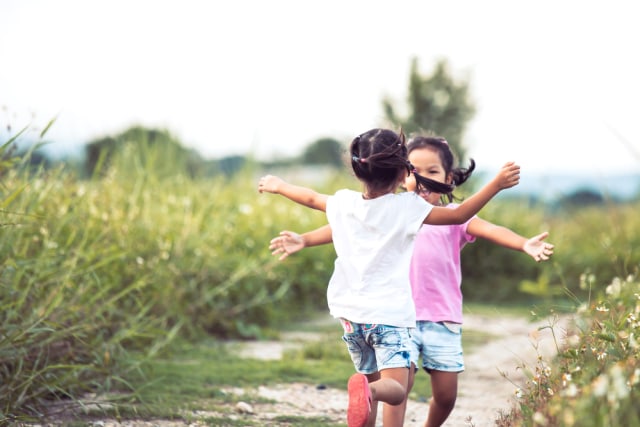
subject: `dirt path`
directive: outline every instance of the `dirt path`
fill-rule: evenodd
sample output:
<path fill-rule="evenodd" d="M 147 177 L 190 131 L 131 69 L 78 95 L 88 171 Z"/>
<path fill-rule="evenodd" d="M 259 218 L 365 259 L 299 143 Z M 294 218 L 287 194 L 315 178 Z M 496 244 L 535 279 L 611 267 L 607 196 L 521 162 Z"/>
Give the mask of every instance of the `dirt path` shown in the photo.
<path fill-rule="evenodd" d="M 465 315 L 466 329 L 479 330 L 490 333 L 498 338 L 465 353 L 466 371 L 459 376 L 459 393 L 455 408 L 444 426 L 474 426 L 479 427 L 492 426 L 501 411 L 508 412 L 515 398 L 516 385 L 512 383 L 521 384 L 526 380 L 523 370 L 518 368 L 524 366 L 528 369 L 534 369 L 539 355 L 546 361 L 556 353 L 556 345 L 550 328 L 538 329 L 555 323 L 554 332 L 557 339 L 563 340 L 567 319 L 557 323 L 550 319 L 530 324 L 526 319 Z M 413 406 L 410 410 L 406 427 L 422 427 L 427 411 L 422 407 Z"/>
<path fill-rule="evenodd" d="M 444 427 L 489 427 L 495 425 L 495 421 L 501 412 L 508 412 L 515 398 L 516 384 L 523 384 L 526 379 L 521 368 L 535 369 L 539 354 L 546 361 L 555 354 L 556 344 L 549 326 L 552 325 L 558 344 L 562 344 L 568 319 L 548 319 L 533 323 L 521 318 L 465 314 L 465 335 L 479 331 L 490 334 L 494 338 L 465 352 L 466 371 L 459 376 L 459 393 L 455 408 Z M 196 420 L 188 424 L 179 421 L 157 420 L 117 422 L 113 420 L 99 421 L 100 427 L 183 427 L 187 425 L 192 427 L 208 425 L 203 420 L 211 416 L 241 419 L 248 417 L 254 422 L 266 426 L 292 426 L 291 422 L 284 424 L 275 421 L 277 417 L 329 417 L 333 423 L 346 423 L 347 398 L 346 391 L 329 388 L 320 388 L 307 384 L 283 384 L 271 387 L 260 387 L 249 392 L 276 402 L 250 405 L 240 403 L 230 411 L 233 415 L 196 411 L 190 415 Z M 265 359 L 279 359 L 286 349 L 317 338 L 313 333 L 284 333 L 280 341 L 243 343 L 241 356 Z M 408 405 L 405 427 L 422 427 L 428 413 L 428 403 L 411 400 Z M 227 389 L 226 392 L 241 395 L 247 391 L 239 389 Z M 414 390 L 420 395 L 426 396 L 427 390 Z M 382 426 L 380 416 L 377 426 Z"/>
<path fill-rule="evenodd" d="M 559 345 L 563 339 L 567 319 L 549 319 L 533 323 L 521 318 L 472 315 L 465 315 L 465 333 L 480 331 L 490 334 L 496 338 L 467 352 L 465 356 L 466 371 L 459 377 L 459 394 L 455 409 L 445 425 L 450 427 L 471 426 L 478 427 L 493 426 L 501 411 L 508 412 L 515 397 L 516 385 L 526 381 L 521 367 L 534 370 L 539 354 L 545 361 L 555 354 L 556 345 L 550 328 L 538 329 L 552 325 Z M 328 416 L 337 422 L 344 422 L 346 415 L 347 396 L 345 391 L 330 389 L 318 389 L 310 385 L 300 384 L 288 384 L 275 387 L 262 387 L 257 391 L 260 396 L 275 400 L 277 404 L 256 405 L 253 409 L 255 415 L 266 421 L 282 414 L 302 416 Z M 428 404 L 423 402 L 409 401 L 405 427 L 421 427 L 426 419 Z M 271 343 L 269 348 L 265 350 L 264 343 L 256 343 L 254 347 L 246 347 L 246 356 L 278 357 L 283 351 L 283 344 Z M 301 338 L 300 336 L 285 337 L 284 342 L 291 342 Z M 417 391 L 424 396 L 425 391 Z"/>

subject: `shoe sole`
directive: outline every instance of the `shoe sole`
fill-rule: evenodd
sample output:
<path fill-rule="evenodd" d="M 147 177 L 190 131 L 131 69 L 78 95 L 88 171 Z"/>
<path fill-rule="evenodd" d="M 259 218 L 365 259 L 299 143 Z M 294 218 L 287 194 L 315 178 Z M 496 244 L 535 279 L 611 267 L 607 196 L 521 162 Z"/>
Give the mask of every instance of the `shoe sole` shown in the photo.
<path fill-rule="evenodd" d="M 371 396 L 368 381 L 365 375 L 361 374 L 353 374 L 348 381 L 348 391 L 349 401 L 347 413 L 347 423 L 348 427 L 363 427 L 367 422 L 371 409 Z"/>

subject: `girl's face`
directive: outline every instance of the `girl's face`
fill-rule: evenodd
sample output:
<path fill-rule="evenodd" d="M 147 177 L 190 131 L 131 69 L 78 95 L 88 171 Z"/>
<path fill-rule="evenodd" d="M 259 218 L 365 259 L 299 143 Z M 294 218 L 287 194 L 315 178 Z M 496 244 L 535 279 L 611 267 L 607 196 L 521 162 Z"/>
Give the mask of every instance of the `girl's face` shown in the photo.
<path fill-rule="evenodd" d="M 427 178 L 440 182 L 449 182 L 450 180 L 446 173 L 437 150 L 427 147 L 415 149 L 409 153 L 408 158 L 411 163 L 416 169 L 419 174 Z M 432 192 L 421 192 L 420 195 L 428 202 L 434 205 L 439 204 L 441 194 Z M 415 191 L 416 187 L 415 175 L 411 174 L 405 180 L 404 185 L 407 191 Z"/>

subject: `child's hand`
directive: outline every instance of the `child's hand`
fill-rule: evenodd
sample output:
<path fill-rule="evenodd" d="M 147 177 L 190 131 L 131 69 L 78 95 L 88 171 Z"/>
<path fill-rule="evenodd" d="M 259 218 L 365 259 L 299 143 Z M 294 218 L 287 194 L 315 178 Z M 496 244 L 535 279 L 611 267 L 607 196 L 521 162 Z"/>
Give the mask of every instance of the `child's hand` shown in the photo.
<path fill-rule="evenodd" d="M 266 175 L 259 179 L 258 190 L 261 193 L 266 192 L 271 193 L 278 194 L 278 189 L 285 181 L 278 177 L 271 175 Z"/>
<path fill-rule="evenodd" d="M 520 166 L 512 162 L 507 162 L 502 168 L 494 180 L 500 189 L 504 189 L 512 187 L 519 183 L 520 173 Z"/>
<path fill-rule="evenodd" d="M 542 233 L 533 237 L 526 241 L 523 248 L 524 252 L 531 256 L 536 262 L 547 260 L 553 253 L 554 246 L 553 244 L 542 242 L 550 234 L 547 232 Z"/>
<path fill-rule="evenodd" d="M 304 241 L 300 235 L 294 232 L 288 231 L 281 231 L 280 236 L 271 240 L 270 243 L 269 249 L 272 250 L 272 255 L 282 254 L 279 258 L 279 260 L 283 260 L 291 254 L 299 251 L 305 247 Z"/>

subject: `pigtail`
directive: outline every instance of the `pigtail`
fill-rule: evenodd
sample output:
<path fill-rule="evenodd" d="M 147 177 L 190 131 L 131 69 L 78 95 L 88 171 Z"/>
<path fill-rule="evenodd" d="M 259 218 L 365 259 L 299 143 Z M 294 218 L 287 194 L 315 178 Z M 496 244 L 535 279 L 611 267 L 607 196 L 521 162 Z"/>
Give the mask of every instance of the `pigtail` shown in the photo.
<path fill-rule="evenodd" d="M 456 168 L 451 171 L 452 179 L 452 185 L 453 189 L 467 181 L 475 169 L 475 161 L 472 159 L 470 159 L 470 164 L 468 168 Z M 455 200 L 462 200 L 453 195 L 453 190 L 445 194 L 449 204 Z"/>
<path fill-rule="evenodd" d="M 470 158 L 470 164 L 468 168 L 457 168 L 452 170 L 453 182 L 455 186 L 459 186 L 465 182 L 471 175 L 474 170 L 476 165 L 474 160 Z"/>
<path fill-rule="evenodd" d="M 455 184 L 453 185 L 448 184 L 441 182 L 436 181 L 418 174 L 416 170 L 412 166 L 412 172 L 415 178 L 416 182 L 416 193 L 425 192 L 432 192 L 450 195 L 455 188 Z"/>

